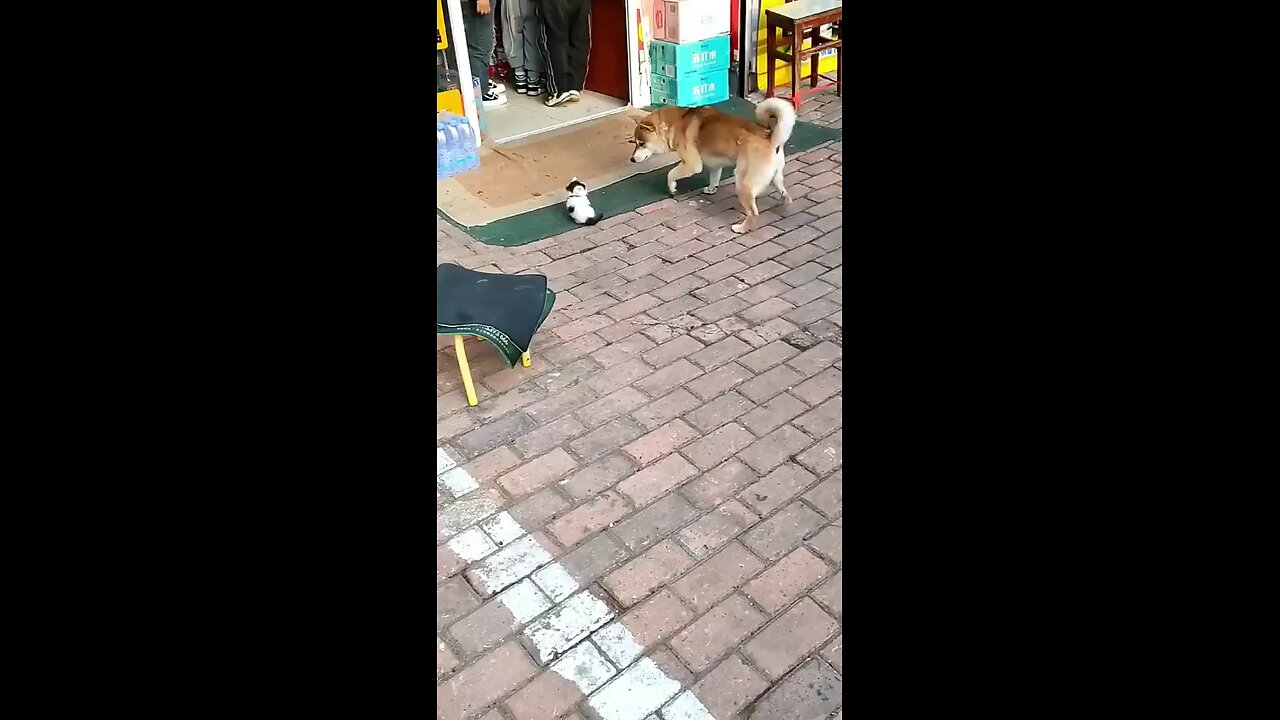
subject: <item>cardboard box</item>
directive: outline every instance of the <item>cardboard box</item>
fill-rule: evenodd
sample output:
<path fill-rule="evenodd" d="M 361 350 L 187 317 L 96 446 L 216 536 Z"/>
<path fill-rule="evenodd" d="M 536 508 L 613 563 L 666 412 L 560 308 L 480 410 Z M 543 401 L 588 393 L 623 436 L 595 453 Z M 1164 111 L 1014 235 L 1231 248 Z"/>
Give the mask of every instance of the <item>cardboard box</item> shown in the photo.
<path fill-rule="evenodd" d="M 716 103 L 729 99 L 729 74 L 727 68 L 705 73 L 674 78 L 651 73 L 652 89 L 652 101 L 654 105 L 676 105 L 682 107 L 697 107 Z"/>
<path fill-rule="evenodd" d="M 731 8 L 729 0 L 659 0 L 654 7 L 654 20 L 653 27 L 654 39 L 664 40 L 679 43 L 704 40 L 717 35 L 730 33 L 730 12 Z"/>
<path fill-rule="evenodd" d="M 653 41 L 650 45 L 650 56 L 651 72 L 671 78 L 677 78 L 688 75 L 703 74 L 717 70 L 729 69 L 730 63 L 729 35 L 720 35 L 706 40 L 687 43 L 674 43 L 667 41 Z"/>

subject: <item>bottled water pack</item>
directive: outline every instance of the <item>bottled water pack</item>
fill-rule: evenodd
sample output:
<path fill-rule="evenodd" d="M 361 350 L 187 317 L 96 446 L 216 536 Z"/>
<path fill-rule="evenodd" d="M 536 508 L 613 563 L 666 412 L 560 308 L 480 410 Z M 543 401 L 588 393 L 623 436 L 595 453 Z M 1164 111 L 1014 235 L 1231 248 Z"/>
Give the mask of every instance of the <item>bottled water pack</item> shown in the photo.
<path fill-rule="evenodd" d="M 477 142 L 470 124 L 465 118 L 447 111 L 437 114 L 437 180 L 479 167 Z"/>

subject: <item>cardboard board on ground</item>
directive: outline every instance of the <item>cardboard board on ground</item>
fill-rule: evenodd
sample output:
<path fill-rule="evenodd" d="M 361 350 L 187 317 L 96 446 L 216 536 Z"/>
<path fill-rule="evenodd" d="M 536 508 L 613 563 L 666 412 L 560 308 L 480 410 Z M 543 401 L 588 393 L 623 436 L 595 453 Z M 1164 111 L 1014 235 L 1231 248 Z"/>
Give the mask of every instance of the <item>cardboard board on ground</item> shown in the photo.
<path fill-rule="evenodd" d="M 482 225 L 548 205 L 562 204 L 567 196 L 564 188 L 575 177 L 586 185 L 589 193 L 628 177 L 676 162 L 679 156 L 672 153 L 645 164 L 630 163 L 633 147 L 630 143 L 635 127 L 634 117 L 644 117 L 644 110 L 631 110 L 513 143 L 482 148 L 479 168 L 441 181 L 437 185 L 439 208 L 451 218 L 464 226 Z"/>

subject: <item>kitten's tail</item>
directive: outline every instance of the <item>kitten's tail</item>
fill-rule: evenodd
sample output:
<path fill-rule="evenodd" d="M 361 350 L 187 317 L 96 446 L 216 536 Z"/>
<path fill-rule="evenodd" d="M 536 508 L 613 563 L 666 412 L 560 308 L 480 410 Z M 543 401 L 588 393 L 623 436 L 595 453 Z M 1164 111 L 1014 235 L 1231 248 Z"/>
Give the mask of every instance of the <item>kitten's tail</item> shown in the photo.
<path fill-rule="evenodd" d="M 602 215 L 596 214 L 591 217 L 587 218 L 584 222 L 584 224 L 589 226 L 595 224 L 604 217 Z"/>

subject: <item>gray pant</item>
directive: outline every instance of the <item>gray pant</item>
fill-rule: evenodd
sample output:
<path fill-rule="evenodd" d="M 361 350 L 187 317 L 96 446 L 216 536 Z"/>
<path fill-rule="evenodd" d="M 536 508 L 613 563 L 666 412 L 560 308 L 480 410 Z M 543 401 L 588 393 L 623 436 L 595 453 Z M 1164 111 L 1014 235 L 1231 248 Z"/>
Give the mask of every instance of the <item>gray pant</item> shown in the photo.
<path fill-rule="evenodd" d="M 540 78 L 545 69 L 544 59 L 540 50 L 541 30 L 541 23 L 534 0 L 502 0 L 501 5 L 503 24 L 503 45 L 509 62 L 515 74 L 525 76 L 534 81 Z"/>
<path fill-rule="evenodd" d="M 472 76 L 478 80 L 481 95 L 486 95 L 491 91 L 488 70 L 494 47 L 494 21 L 492 13 L 480 16 L 476 11 L 474 0 L 462 0 L 461 5 L 468 51 L 469 64 Z"/>

